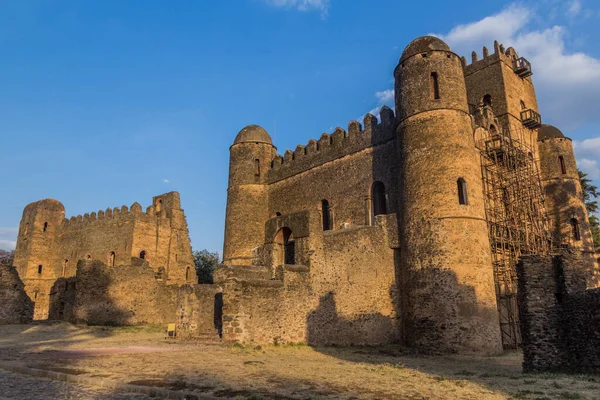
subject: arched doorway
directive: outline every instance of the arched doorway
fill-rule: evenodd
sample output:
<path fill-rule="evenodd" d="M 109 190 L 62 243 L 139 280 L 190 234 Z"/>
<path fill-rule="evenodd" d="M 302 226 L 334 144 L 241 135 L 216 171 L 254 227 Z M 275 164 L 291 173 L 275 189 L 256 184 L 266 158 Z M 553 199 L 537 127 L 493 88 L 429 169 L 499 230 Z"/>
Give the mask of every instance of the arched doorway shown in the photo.
<path fill-rule="evenodd" d="M 275 238 L 275 242 L 277 250 L 277 254 L 275 258 L 275 264 L 295 264 L 295 243 L 291 229 L 287 227 L 282 227 L 278 232 Z"/>

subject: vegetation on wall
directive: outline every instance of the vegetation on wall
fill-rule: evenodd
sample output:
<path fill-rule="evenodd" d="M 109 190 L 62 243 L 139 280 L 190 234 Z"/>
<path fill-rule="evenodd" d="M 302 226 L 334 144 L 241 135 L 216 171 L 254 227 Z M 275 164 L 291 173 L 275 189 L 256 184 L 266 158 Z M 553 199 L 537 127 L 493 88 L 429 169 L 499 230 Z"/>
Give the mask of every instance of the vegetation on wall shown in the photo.
<path fill-rule="evenodd" d="M 198 278 L 198 283 L 203 284 L 213 284 L 213 274 L 219 263 L 219 254 L 216 252 L 211 252 L 205 249 L 198 251 L 194 251 L 193 254 L 195 266 Z"/>
<path fill-rule="evenodd" d="M 8 251 L 0 249 L 0 264 L 8 265 L 12 265 L 14 256 L 14 250 Z"/>
<path fill-rule="evenodd" d="M 595 214 L 598 210 L 598 203 L 595 199 L 599 196 L 598 187 L 592 184 L 590 179 L 586 177 L 588 175 L 580 170 L 578 171 L 582 188 L 584 202 L 589 215 L 589 220 L 593 238 L 595 245 L 600 245 L 600 222 L 598 218 Z"/>

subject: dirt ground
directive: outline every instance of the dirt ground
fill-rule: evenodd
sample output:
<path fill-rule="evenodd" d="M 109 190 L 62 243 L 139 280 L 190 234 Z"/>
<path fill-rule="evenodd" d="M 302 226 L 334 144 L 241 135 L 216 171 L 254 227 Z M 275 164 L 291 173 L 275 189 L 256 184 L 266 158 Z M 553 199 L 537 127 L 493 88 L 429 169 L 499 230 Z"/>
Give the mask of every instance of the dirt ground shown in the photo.
<path fill-rule="evenodd" d="M 417 356 L 396 346 L 343 348 L 339 347 L 315 348 L 304 346 L 264 346 L 248 347 L 224 345 L 217 342 L 190 342 L 166 339 L 160 327 L 122 328 L 80 327 L 64 323 L 0 326 L 0 363 L 13 363 L 30 367 L 102 378 L 140 385 L 165 387 L 177 390 L 186 390 L 226 399 L 430 399 L 600 399 L 600 376 L 548 374 L 522 374 L 521 369 L 521 353 L 513 352 L 496 357 L 446 356 Z"/>

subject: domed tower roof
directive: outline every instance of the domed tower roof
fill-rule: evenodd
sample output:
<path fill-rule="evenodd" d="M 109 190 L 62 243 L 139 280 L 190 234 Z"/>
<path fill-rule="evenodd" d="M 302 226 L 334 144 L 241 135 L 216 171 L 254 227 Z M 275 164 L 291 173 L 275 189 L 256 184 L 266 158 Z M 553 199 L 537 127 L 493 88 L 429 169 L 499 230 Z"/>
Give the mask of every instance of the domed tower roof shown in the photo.
<path fill-rule="evenodd" d="M 65 213 L 65 209 L 63 204 L 57 200 L 49 198 L 41 200 L 28 204 L 24 209 L 38 208 L 42 208 Z"/>
<path fill-rule="evenodd" d="M 233 144 L 246 143 L 250 142 L 259 143 L 272 144 L 271 138 L 269 134 L 266 130 L 261 127 L 257 125 L 248 125 L 241 130 L 236 137 Z"/>
<path fill-rule="evenodd" d="M 552 139 L 557 138 L 565 138 L 564 134 L 557 128 L 551 125 L 543 124 L 542 124 L 538 131 L 538 140 Z"/>
<path fill-rule="evenodd" d="M 406 47 L 401 55 L 400 62 L 408 58 L 421 53 L 434 50 L 441 51 L 451 51 L 450 47 L 446 43 L 440 39 L 436 37 L 430 36 L 423 36 L 414 40 L 410 43 Z"/>

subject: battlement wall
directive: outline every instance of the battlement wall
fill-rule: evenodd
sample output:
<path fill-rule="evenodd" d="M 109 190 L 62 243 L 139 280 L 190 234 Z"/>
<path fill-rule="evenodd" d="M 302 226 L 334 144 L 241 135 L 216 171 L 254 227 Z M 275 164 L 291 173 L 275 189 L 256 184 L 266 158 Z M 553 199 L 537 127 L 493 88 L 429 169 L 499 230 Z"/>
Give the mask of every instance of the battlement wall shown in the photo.
<path fill-rule="evenodd" d="M 496 41 L 494 41 L 494 52 L 490 54 L 488 48 L 484 46 L 482 50 L 482 58 L 479 58 L 478 52 L 474 51 L 471 54 L 471 61 L 469 64 L 466 57 L 461 57 L 464 69 L 465 76 L 472 74 L 493 64 L 499 61 L 503 62 L 512 68 L 514 59 L 518 57 L 515 50 L 511 47 L 507 49 Z"/>
<path fill-rule="evenodd" d="M 305 145 L 298 145 L 294 151 L 287 149 L 283 156 L 278 155 L 271 161 L 271 168 L 268 173 L 268 182 L 273 183 L 326 163 L 375 145 L 388 141 L 394 138 L 396 123 L 394 112 L 389 108 L 384 106 L 380 111 L 380 123 L 375 116 L 368 114 L 363 119 L 364 128 L 358 121 L 351 121 L 348 126 L 348 130 L 337 127 L 332 134 L 324 134 L 317 140 L 312 139 Z"/>
<path fill-rule="evenodd" d="M 136 201 L 129 209 L 125 204 L 121 207 L 108 208 L 97 212 L 86 213 L 82 216 L 81 214 L 63 219 L 60 228 L 60 232 L 64 233 L 70 230 L 80 230 L 89 227 L 95 227 L 98 223 L 107 222 L 123 222 L 137 220 L 148 222 L 157 220 L 157 215 L 162 220 L 168 220 L 168 212 L 163 208 L 158 214 L 154 206 L 147 207 L 145 212 L 142 211 L 142 207 Z"/>

